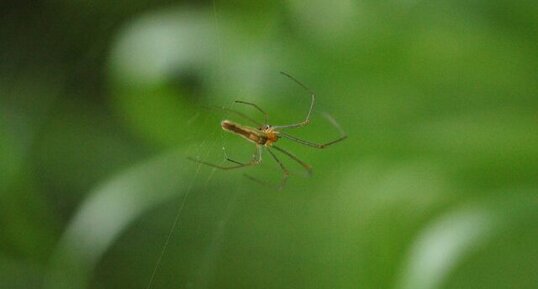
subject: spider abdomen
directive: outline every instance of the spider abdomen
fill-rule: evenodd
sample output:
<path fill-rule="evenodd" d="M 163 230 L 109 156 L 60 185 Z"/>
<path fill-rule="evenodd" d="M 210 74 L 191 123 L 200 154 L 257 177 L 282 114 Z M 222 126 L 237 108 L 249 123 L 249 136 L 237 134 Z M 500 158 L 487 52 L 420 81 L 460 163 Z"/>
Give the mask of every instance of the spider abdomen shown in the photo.
<path fill-rule="evenodd" d="M 277 133 L 270 129 L 260 129 L 252 128 L 247 126 L 243 126 L 228 120 L 222 120 L 221 125 L 222 129 L 229 132 L 239 135 L 249 141 L 257 144 L 267 146 L 274 142 L 278 139 Z"/>

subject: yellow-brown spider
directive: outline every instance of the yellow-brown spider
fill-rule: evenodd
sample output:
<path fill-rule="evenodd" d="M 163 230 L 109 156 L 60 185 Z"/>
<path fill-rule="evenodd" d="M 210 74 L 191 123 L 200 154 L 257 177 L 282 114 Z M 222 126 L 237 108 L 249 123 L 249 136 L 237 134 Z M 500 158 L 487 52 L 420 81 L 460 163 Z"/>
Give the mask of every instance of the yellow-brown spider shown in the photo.
<path fill-rule="evenodd" d="M 235 114 L 255 124 L 257 128 L 252 127 L 239 124 L 229 120 L 222 120 L 221 125 L 222 129 L 229 132 L 240 136 L 256 145 L 256 152 L 250 161 L 245 163 L 239 162 L 226 157 L 226 160 L 235 164 L 228 166 L 219 165 L 191 158 L 189 159 L 198 163 L 224 170 L 228 170 L 257 165 L 261 163 L 262 148 L 266 149 L 272 157 L 279 165 L 283 172 L 283 176 L 279 188 L 282 189 L 285 185 L 289 175 L 289 171 L 275 154 L 272 150 L 273 148 L 287 156 L 298 163 L 311 175 L 311 166 L 301 160 L 293 154 L 273 144 L 281 138 L 284 138 L 311 147 L 321 149 L 341 141 L 347 138 L 347 136 L 334 119 L 328 114 L 325 115 L 330 122 L 340 133 L 340 137 L 329 142 L 320 144 L 304 140 L 290 135 L 282 131 L 284 129 L 290 129 L 303 127 L 309 124 L 311 115 L 315 102 L 315 94 L 303 84 L 287 73 L 280 72 L 285 76 L 291 79 L 310 93 L 311 97 L 311 101 L 309 109 L 305 119 L 298 123 L 287 125 L 281 125 L 273 126 L 268 123 L 268 114 L 258 106 L 253 103 L 242 101 L 234 101 L 237 103 L 248 105 L 253 107 L 264 114 L 264 123 L 262 124 L 242 113 L 229 109 L 224 110 Z M 250 176 L 246 175 L 249 178 L 255 181 L 260 182 L 260 181 Z"/>

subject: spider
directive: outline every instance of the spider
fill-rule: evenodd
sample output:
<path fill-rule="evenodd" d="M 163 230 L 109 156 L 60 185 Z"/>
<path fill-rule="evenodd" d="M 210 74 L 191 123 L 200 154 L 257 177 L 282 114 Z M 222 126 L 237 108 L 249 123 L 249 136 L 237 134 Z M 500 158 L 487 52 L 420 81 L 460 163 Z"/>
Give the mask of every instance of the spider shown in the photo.
<path fill-rule="evenodd" d="M 231 159 L 226 156 L 226 160 L 234 164 L 226 166 L 215 164 L 192 158 L 188 158 L 192 161 L 222 170 L 229 170 L 258 165 L 262 162 L 262 149 L 264 148 L 278 164 L 283 172 L 283 176 L 278 189 L 283 190 L 289 176 L 289 171 L 273 151 L 272 148 L 300 164 L 307 172 L 310 176 L 312 169 L 310 165 L 301 160 L 294 154 L 273 144 L 281 138 L 284 138 L 313 148 L 322 149 L 346 139 L 347 135 L 330 115 L 325 114 L 326 119 L 340 132 L 340 137 L 327 143 L 316 143 L 304 140 L 290 135 L 281 130 L 300 128 L 309 124 L 311 115 L 315 102 L 315 93 L 299 81 L 292 76 L 282 71 L 281 74 L 287 77 L 311 94 L 311 102 L 306 117 L 303 121 L 294 124 L 284 125 L 270 125 L 268 122 L 268 114 L 257 105 L 253 103 L 237 100 L 235 102 L 253 107 L 264 115 L 264 123 L 260 123 L 244 114 L 234 110 L 223 108 L 224 110 L 235 114 L 249 121 L 257 126 L 257 128 L 247 126 L 228 120 L 221 121 L 221 128 L 226 131 L 240 136 L 255 145 L 256 151 L 251 160 L 245 163 Z M 249 179 L 263 184 L 264 183 L 248 175 L 244 175 Z"/>

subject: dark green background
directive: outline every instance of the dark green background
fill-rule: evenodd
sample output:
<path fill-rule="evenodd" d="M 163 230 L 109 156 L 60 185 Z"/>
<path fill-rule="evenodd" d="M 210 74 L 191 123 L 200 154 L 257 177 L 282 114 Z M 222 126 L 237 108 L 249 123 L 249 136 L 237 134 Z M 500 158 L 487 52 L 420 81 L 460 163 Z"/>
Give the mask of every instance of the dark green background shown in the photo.
<path fill-rule="evenodd" d="M 0 288 L 146 288 L 171 228 L 175 224 L 151 288 L 538 288 L 538 4 L 534 1 L 352 1 L 136 1 L 9 1 L 0 3 Z M 283 192 L 248 181 L 243 172 L 277 185 L 282 173 L 266 152 L 262 166 L 234 171 L 220 171 L 188 161 L 187 156 L 222 164 L 225 152 L 234 159 L 247 160 L 255 149 L 251 144 L 218 128 L 223 118 L 243 121 L 217 107 L 236 109 L 261 120 L 259 112 L 232 102 L 237 99 L 254 102 L 268 111 L 272 125 L 299 122 L 306 113 L 310 98 L 300 87 L 278 74 L 281 70 L 294 75 L 319 95 L 311 126 L 288 132 L 319 143 L 339 136 L 321 115 L 330 112 L 350 138 L 322 151 L 281 140 L 279 144 L 313 166 L 313 177 L 307 178 L 296 163 L 280 156 L 293 173 Z"/>

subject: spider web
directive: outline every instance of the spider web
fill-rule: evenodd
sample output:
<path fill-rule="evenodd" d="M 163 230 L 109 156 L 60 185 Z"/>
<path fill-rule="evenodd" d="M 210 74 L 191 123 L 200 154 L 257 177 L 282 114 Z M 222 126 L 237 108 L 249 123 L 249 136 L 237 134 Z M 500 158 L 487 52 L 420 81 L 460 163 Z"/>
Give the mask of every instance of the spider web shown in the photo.
<path fill-rule="evenodd" d="M 186 192 L 180 200 L 173 220 L 151 273 L 146 289 L 154 288 L 162 263 L 171 244 L 173 237 L 181 233 L 182 215 L 190 196 L 193 192 L 195 183 L 203 183 L 200 188 L 207 188 L 209 184 L 213 179 L 217 170 L 216 168 L 209 168 L 201 164 L 192 163 L 194 168 L 193 175 Z M 205 276 L 202 278 L 198 278 L 198 283 L 202 283 L 202 288 L 207 286 L 212 274 L 214 261 L 218 254 L 219 248 L 218 244 L 225 230 L 226 224 L 230 218 L 239 196 L 238 194 L 233 194 L 226 205 L 225 213 L 222 217 L 221 222 L 212 235 L 212 240 L 202 257 L 201 267 L 197 276 Z M 226 143 L 222 133 L 217 126 L 218 122 L 213 122 L 216 129 L 209 134 L 198 134 L 197 138 L 201 140 L 194 144 L 191 148 L 186 150 L 186 156 L 201 159 L 206 159 L 210 158 L 218 152 L 215 147 L 220 144 L 222 156 L 221 164 L 226 163 Z M 217 32 L 216 38 L 216 42 L 219 58 L 223 57 L 223 51 L 218 33 L 219 21 L 216 0 L 212 0 L 212 10 L 215 28 Z M 230 114 L 226 110 L 234 108 L 234 103 L 232 102 L 220 108 L 222 108 L 218 114 L 226 117 Z M 194 118 L 194 121 L 200 121 L 200 114 L 207 113 L 207 110 L 201 109 Z M 209 169 L 209 174 L 204 177 L 200 177 L 202 169 Z M 211 120 L 204 119 L 206 122 Z"/>

